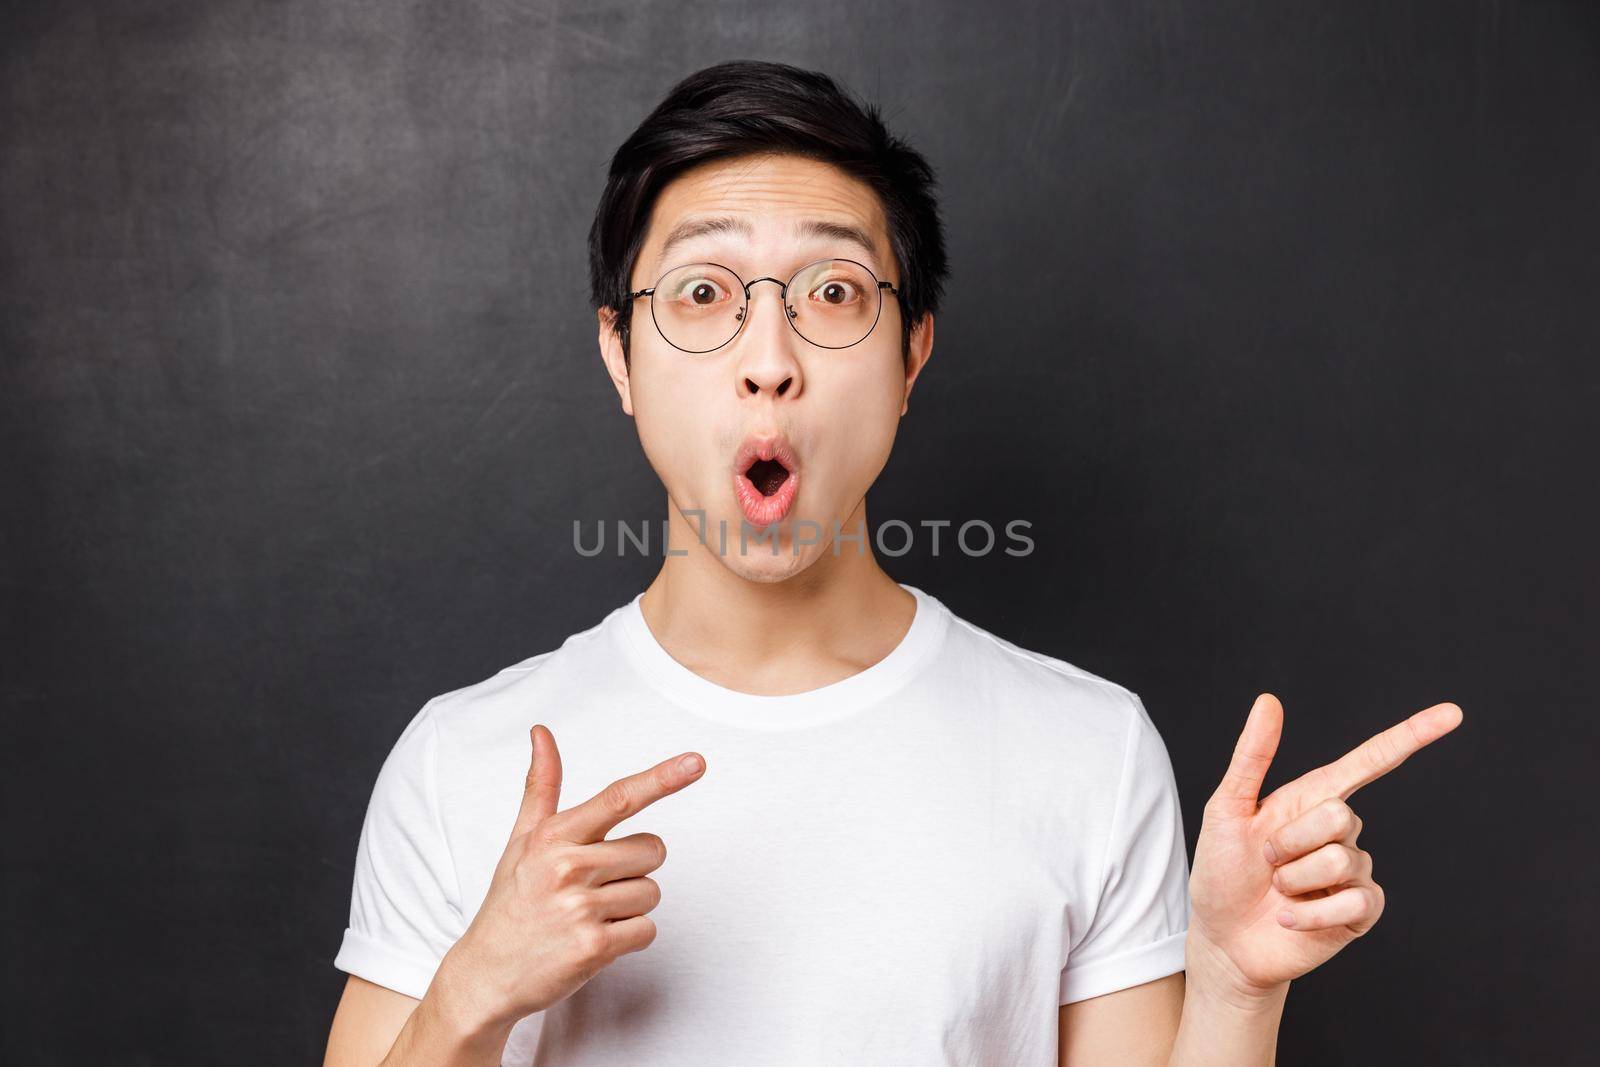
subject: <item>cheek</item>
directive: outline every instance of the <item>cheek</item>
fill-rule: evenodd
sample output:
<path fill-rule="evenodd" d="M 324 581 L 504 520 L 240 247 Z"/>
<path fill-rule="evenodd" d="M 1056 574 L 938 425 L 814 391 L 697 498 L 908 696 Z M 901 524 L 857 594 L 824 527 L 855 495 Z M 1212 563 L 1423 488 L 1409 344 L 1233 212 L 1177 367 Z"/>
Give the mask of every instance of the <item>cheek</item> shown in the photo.
<path fill-rule="evenodd" d="M 897 433 L 903 396 L 904 379 L 897 366 L 892 374 L 887 373 L 840 388 L 829 404 L 827 440 L 841 445 L 836 454 L 839 489 L 853 495 L 865 490 L 881 471 L 887 460 Z"/>
<path fill-rule="evenodd" d="M 669 491 L 681 490 L 685 481 L 692 476 L 697 459 L 694 449 L 706 436 L 706 428 L 700 424 L 695 413 L 704 407 L 692 402 L 693 385 L 685 374 L 666 375 L 659 372 L 657 362 L 650 360 L 637 361 L 631 376 L 631 391 L 636 429 L 643 449 L 653 469 Z"/>

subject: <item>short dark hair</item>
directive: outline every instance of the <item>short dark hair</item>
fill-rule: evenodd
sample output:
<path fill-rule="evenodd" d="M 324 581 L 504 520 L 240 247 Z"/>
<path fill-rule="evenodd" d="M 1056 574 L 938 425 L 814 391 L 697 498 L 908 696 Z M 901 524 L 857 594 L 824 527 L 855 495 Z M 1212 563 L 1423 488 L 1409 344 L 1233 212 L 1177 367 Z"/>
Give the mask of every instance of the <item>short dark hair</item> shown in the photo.
<path fill-rule="evenodd" d="M 589 232 L 591 299 L 595 309 L 612 308 L 626 361 L 633 301 L 627 296 L 654 202 L 664 186 L 680 173 L 702 163 L 751 154 L 795 154 L 836 166 L 872 189 L 880 198 L 896 263 L 902 311 L 902 353 L 908 354 L 911 325 L 938 307 L 948 269 L 932 169 L 921 154 L 887 130 L 876 105 L 856 99 L 825 74 L 775 62 L 741 60 L 709 66 L 679 81 L 613 154 L 606 183 Z"/>

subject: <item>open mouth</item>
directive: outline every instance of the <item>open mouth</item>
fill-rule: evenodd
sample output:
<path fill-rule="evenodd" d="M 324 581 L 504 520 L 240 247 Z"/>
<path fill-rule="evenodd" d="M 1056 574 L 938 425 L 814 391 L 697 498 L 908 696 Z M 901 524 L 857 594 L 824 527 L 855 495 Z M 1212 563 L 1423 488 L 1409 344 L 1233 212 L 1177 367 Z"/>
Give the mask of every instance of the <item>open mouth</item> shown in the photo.
<path fill-rule="evenodd" d="M 742 444 L 733 463 L 734 492 L 746 520 L 760 528 L 781 521 L 789 510 L 798 492 L 799 466 L 796 452 L 783 436 L 752 436 Z"/>
<path fill-rule="evenodd" d="M 745 476 L 763 497 L 772 497 L 789 477 L 789 470 L 776 458 L 768 460 L 757 459 L 745 472 Z"/>

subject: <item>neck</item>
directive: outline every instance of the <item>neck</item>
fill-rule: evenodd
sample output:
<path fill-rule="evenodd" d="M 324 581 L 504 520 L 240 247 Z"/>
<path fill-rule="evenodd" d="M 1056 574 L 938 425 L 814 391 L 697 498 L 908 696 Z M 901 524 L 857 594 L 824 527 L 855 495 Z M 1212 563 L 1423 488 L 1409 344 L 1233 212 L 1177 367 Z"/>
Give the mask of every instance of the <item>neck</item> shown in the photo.
<path fill-rule="evenodd" d="M 860 542 L 823 543 L 803 550 L 817 554 L 809 565 L 788 574 L 777 570 L 749 579 L 726 564 L 738 554 L 738 529 L 728 530 L 727 558 L 719 558 L 717 530 L 706 528 L 702 545 L 700 517 L 685 518 L 669 499 L 669 544 L 673 552 L 644 593 L 639 606 L 653 634 L 674 659 L 712 681 L 742 692 L 781 695 L 820 687 L 862 670 L 886 656 L 904 636 L 915 611 L 915 599 L 882 570 L 871 549 L 864 498 L 840 528 L 846 536 L 860 535 Z M 746 559 L 800 564 L 791 544 L 779 542 L 775 559 L 769 543 L 750 544 Z"/>

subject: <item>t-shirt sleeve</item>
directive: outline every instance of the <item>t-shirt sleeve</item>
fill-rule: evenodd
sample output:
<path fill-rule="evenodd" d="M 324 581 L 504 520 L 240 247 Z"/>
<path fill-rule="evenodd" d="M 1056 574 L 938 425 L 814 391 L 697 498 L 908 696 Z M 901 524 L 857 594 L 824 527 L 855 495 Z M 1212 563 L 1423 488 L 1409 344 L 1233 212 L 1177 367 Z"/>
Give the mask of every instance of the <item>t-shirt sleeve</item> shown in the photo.
<path fill-rule="evenodd" d="M 421 1000 L 442 958 L 464 929 L 456 872 L 443 829 L 435 777 L 438 730 L 431 700 L 407 725 L 381 767 L 368 804 L 357 847 L 349 923 L 334 961 L 336 968 Z"/>
<path fill-rule="evenodd" d="M 1187 853 L 1175 780 L 1167 752 L 1138 695 L 1129 693 L 1133 706 L 1097 901 L 1086 929 L 1072 943 L 1061 978 L 1060 1004 L 1072 1003 L 1148 982 L 1183 970 L 1189 907 Z"/>

